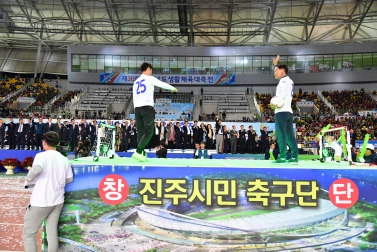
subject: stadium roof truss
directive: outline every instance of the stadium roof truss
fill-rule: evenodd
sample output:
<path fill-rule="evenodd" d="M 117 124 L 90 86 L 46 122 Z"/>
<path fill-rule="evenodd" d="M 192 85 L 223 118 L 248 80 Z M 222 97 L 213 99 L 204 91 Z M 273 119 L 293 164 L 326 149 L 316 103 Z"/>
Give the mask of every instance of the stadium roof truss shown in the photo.
<path fill-rule="evenodd" d="M 44 47 L 52 49 L 65 49 L 67 45 L 82 44 L 131 45 L 154 46 L 242 46 L 285 45 L 327 43 L 345 43 L 377 40 L 377 1 L 371 0 L 309 0 L 303 1 L 293 0 L 289 1 L 285 0 L 100 0 L 96 1 L 84 0 L 0 0 L 0 47 L 36 47 L 40 44 Z"/>

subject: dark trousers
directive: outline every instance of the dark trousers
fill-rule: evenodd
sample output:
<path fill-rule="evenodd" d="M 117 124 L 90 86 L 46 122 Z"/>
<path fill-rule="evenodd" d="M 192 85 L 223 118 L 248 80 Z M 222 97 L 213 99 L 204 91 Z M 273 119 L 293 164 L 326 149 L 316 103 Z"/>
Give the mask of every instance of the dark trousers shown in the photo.
<path fill-rule="evenodd" d="M 18 149 L 24 148 L 25 138 L 25 134 L 21 132 L 18 132 L 16 136 L 16 140 L 17 148 Z"/>
<path fill-rule="evenodd" d="M 14 149 L 15 147 L 15 134 L 14 136 L 13 132 L 8 131 L 8 141 L 9 149 Z"/>
<path fill-rule="evenodd" d="M 29 150 L 31 148 L 34 149 L 34 145 L 35 143 L 33 134 L 29 133 L 31 134 L 27 134 L 26 145 Z"/>
<path fill-rule="evenodd" d="M 185 149 L 189 148 L 191 141 L 191 135 L 188 135 L 184 137 L 183 144 L 183 149 Z"/>
<path fill-rule="evenodd" d="M 275 121 L 276 137 L 279 147 L 279 158 L 286 158 L 287 148 L 287 143 L 290 148 L 292 156 L 292 158 L 297 158 L 298 156 L 298 151 L 297 144 L 293 129 L 293 117 L 292 113 L 288 112 L 280 112 L 275 115 Z"/>
<path fill-rule="evenodd" d="M 43 150 L 42 141 L 42 139 L 43 135 L 41 134 L 36 134 L 36 147 L 37 151 L 39 149 Z"/>
<path fill-rule="evenodd" d="M 241 154 L 245 154 L 245 138 L 240 138 L 239 142 L 240 148 L 240 152 Z"/>
<path fill-rule="evenodd" d="M 126 137 L 124 138 L 122 138 L 121 142 L 120 151 L 127 151 L 128 149 L 128 138 Z"/>
<path fill-rule="evenodd" d="M 141 107 L 136 107 L 135 110 L 135 118 L 137 125 L 138 134 L 137 135 L 137 151 L 140 155 L 142 152 L 148 144 L 154 133 L 154 129 L 155 111 L 153 107 L 151 106 L 145 106 Z"/>
<path fill-rule="evenodd" d="M 78 143 L 77 138 L 77 134 L 76 136 L 72 136 L 70 139 L 70 145 L 71 151 L 75 150 L 73 149 L 77 147 L 77 141 Z"/>
<path fill-rule="evenodd" d="M 5 137 L 5 133 L 3 129 L 1 132 L 0 130 L 0 139 L 1 149 L 5 148 L 4 147 Z"/>
<path fill-rule="evenodd" d="M 175 138 L 175 149 L 181 149 L 182 147 L 182 137 L 179 137 Z"/>

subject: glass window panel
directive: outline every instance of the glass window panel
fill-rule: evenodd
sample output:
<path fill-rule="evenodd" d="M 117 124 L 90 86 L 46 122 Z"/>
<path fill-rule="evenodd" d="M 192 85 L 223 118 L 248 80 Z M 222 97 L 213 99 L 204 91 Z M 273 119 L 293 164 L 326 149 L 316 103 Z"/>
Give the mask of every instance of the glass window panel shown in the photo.
<path fill-rule="evenodd" d="M 178 57 L 178 66 L 179 74 L 185 74 L 186 62 L 186 58 L 184 57 Z"/>
<path fill-rule="evenodd" d="M 235 73 L 238 74 L 243 74 L 244 61 L 244 57 L 243 56 L 241 57 L 236 57 L 236 66 Z"/>
<path fill-rule="evenodd" d="M 352 71 L 353 69 L 354 63 L 353 61 L 352 54 L 344 54 L 343 56 L 342 65 L 343 71 Z"/>
<path fill-rule="evenodd" d="M 138 68 L 141 68 L 137 65 L 137 61 L 136 56 L 128 56 L 128 73 L 133 74 L 135 74 L 140 73 L 140 69 Z"/>
<path fill-rule="evenodd" d="M 273 63 L 272 62 L 270 59 L 270 56 L 264 56 L 262 57 L 261 66 L 261 73 L 264 74 L 269 74 L 270 72 L 271 67 Z"/>
<path fill-rule="evenodd" d="M 253 58 L 252 63 L 253 61 L 252 69 L 252 73 L 255 74 L 260 74 L 261 68 L 261 63 L 262 57 L 260 56 L 253 56 Z"/>
<path fill-rule="evenodd" d="M 333 55 L 324 55 L 324 65 L 325 71 L 330 72 L 328 71 L 333 71 Z"/>
<path fill-rule="evenodd" d="M 296 73 L 304 73 L 305 71 L 305 63 L 306 65 L 305 56 L 303 55 L 298 55 L 296 58 Z"/>
<path fill-rule="evenodd" d="M 112 67 L 112 55 L 105 55 L 105 67 Z"/>
<path fill-rule="evenodd" d="M 113 56 L 113 67 L 120 67 L 121 66 L 120 63 L 120 56 Z"/>
<path fill-rule="evenodd" d="M 79 55 L 72 55 L 72 65 L 79 66 L 80 64 L 80 59 Z"/>
<path fill-rule="evenodd" d="M 353 70 L 356 71 L 360 71 L 362 70 L 363 60 L 363 54 L 359 53 L 361 54 L 353 54 Z"/>
<path fill-rule="evenodd" d="M 210 72 L 211 61 L 210 57 L 203 57 L 202 62 L 203 60 L 203 65 L 204 71 L 203 69 L 203 74 L 209 74 Z"/>
<path fill-rule="evenodd" d="M 324 68 L 323 63 L 324 62 L 323 55 L 315 55 L 314 58 L 315 66 L 317 70 L 317 72 L 324 72 Z"/>
<path fill-rule="evenodd" d="M 204 70 L 203 68 L 203 64 L 202 57 L 194 57 L 194 62 L 193 60 L 194 65 L 194 69 L 196 69 L 196 74 L 203 74 Z"/>
<path fill-rule="evenodd" d="M 144 58 L 144 62 L 148 62 L 148 63 L 152 64 L 153 58 L 152 56 L 145 56 Z"/>
<path fill-rule="evenodd" d="M 334 55 L 333 66 L 334 71 L 341 71 L 342 69 L 342 55 L 338 54 L 339 55 Z"/>
<path fill-rule="evenodd" d="M 362 67 L 364 68 L 368 68 L 373 67 L 373 60 L 372 53 L 364 53 L 363 56 Z"/>
<path fill-rule="evenodd" d="M 307 71 L 308 69 L 310 74 L 311 73 L 317 72 L 317 69 L 315 65 L 314 55 L 306 55 L 306 59 L 305 57 L 306 63 L 307 68 L 308 66 Z"/>
<path fill-rule="evenodd" d="M 97 59 L 96 58 L 90 57 L 89 60 L 89 69 L 92 70 L 97 70 L 97 61 L 96 63 Z"/>
<path fill-rule="evenodd" d="M 121 56 L 120 63 L 122 68 L 128 68 L 128 56 Z"/>
<path fill-rule="evenodd" d="M 136 61 L 137 59 L 136 66 L 139 67 L 140 67 L 142 63 L 146 62 L 145 61 L 144 56 L 137 56 L 136 59 L 137 57 Z"/>
<path fill-rule="evenodd" d="M 231 56 L 227 57 L 226 58 L 226 71 L 228 74 L 235 73 L 235 66 L 236 64 L 235 57 Z"/>
<path fill-rule="evenodd" d="M 81 73 L 82 71 L 83 70 L 88 70 L 88 58 L 81 58 L 80 60 L 81 68 Z"/>
<path fill-rule="evenodd" d="M 377 53 L 373 53 L 373 67 L 377 67 Z"/>
<path fill-rule="evenodd" d="M 160 73 L 165 74 L 169 74 L 170 72 L 169 61 L 169 57 L 162 57 L 161 66 L 160 65 L 161 70 L 159 71 L 163 71 Z"/>
<path fill-rule="evenodd" d="M 288 57 L 288 63 L 287 68 L 288 66 L 288 72 L 295 72 L 296 70 L 296 58 L 298 57 L 290 55 Z M 281 64 L 280 61 L 279 64 Z"/>
<path fill-rule="evenodd" d="M 100 72 L 104 72 L 104 55 L 97 55 L 97 71 Z"/>
<path fill-rule="evenodd" d="M 217 72 L 217 70 L 219 66 L 218 60 L 220 59 L 217 57 L 211 57 L 211 65 L 210 69 L 211 67 L 210 73 L 212 74 L 216 74 Z"/>
<path fill-rule="evenodd" d="M 288 65 L 288 56 L 280 56 L 279 64 L 283 64 Z M 274 57 L 273 55 L 270 59 L 271 63 L 275 57 L 276 58 L 275 54 Z"/>
<path fill-rule="evenodd" d="M 245 56 L 243 60 L 244 68 L 244 74 L 252 74 L 252 66 L 253 60 L 252 56 Z"/>
<path fill-rule="evenodd" d="M 174 56 L 175 57 L 170 57 L 169 66 L 170 70 L 170 74 L 179 74 L 180 70 L 179 72 L 178 65 L 178 57 Z"/>
<path fill-rule="evenodd" d="M 185 73 L 188 74 L 194 74 L 195 70 L 194 72 L 193 66 L 194 62 L 193 64 L 193 57 L 187 57 L 186 60 L 186 64 Z M 192 60 L 187 60 L 190 59 Z"/>
<path fill-rule="evenodd" d="M 219 57 L 219 61 L 217 70 L 217 74 L 221 74 L 226 73 L 226 57 Z"/>

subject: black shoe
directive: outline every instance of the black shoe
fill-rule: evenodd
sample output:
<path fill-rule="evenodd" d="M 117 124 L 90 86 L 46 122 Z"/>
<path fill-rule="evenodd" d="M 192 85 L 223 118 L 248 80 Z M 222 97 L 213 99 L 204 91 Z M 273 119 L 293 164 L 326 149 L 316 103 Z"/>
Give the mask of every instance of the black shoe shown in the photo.
<path fill-rule="evenodd" d="M 28 150 L 30 150 L 30 148 L 25 149 Z"/>

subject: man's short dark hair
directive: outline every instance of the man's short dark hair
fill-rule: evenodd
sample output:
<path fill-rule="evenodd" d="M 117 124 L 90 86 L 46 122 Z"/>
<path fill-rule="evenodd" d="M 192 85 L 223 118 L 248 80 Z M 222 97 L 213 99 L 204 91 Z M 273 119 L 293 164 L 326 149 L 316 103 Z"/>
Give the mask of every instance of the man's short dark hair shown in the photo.
<path fill-rule="evenodd" d="M 45 133 L 43 136 L 43 142 L 44 140 L 46 144 L 51 147 L 56 147 L 60 142 L 60 138 L 59 134 L 53 131 L 52 131 Z"/>
<path fill-rule="evenodd" d="M 284 64 L 280 64 L 282 65 L 278 65 L 277 68 L 280 69 L 284 69 L 286 74 L 288 73 L 288 67 Z"/>
<path fill-rule="evenodd" d="M 194 123 L 199 121 L 195 120 Z"/>
<path fill-rule="evenodd" d="M 163 142 L 160 142 L 160 146 L 164 147 L 165 149 L 166 147 L 166 146 L 165 142 L 161 141 Z"/>
<path fill-rule="evenodd" d="M 145 71 L 149 68 L 153 69 L 152 65 L 150 63 L 146 62 L 142 63 L 140 67 L 142 73 L 143 72 Z"/>

